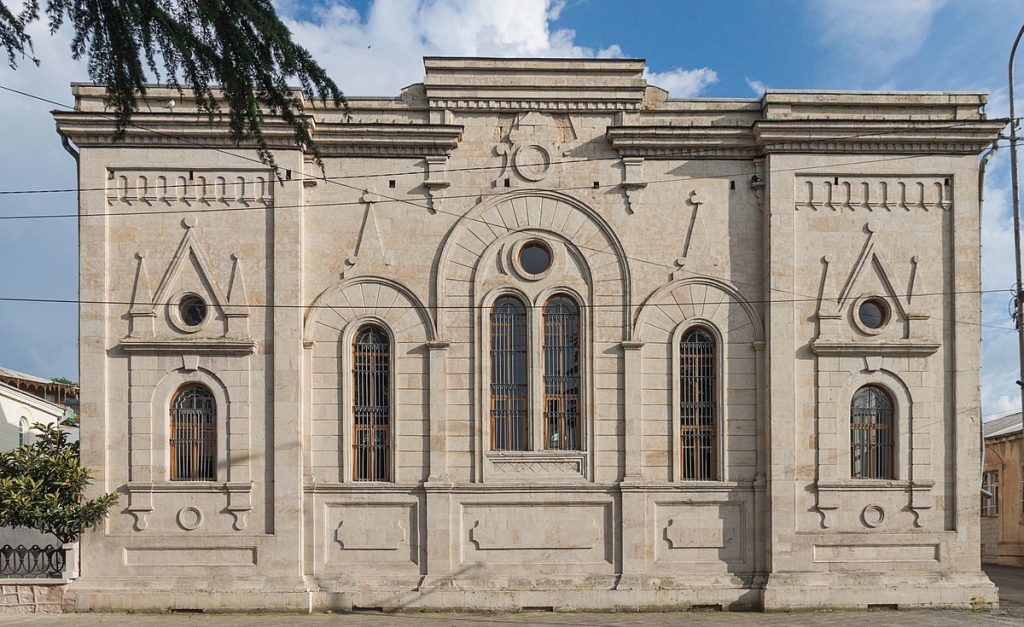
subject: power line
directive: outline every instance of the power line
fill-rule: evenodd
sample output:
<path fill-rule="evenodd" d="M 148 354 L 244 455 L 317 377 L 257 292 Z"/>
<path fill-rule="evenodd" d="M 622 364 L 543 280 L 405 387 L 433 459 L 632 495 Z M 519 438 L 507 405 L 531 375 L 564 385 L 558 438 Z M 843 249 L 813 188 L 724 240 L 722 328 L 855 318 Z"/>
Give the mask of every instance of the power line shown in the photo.
<path fill-rule="evenodd" d="M 267 167 L 265 163 L 255 158 L 214 147 L 204 145 L 194 141 L 152 129 L 130 122 L 129 125 L 144 131 L 171 138 L 189 144 L 259 164 L 263 167 Z M 467 215 L 443 210 L 405 199 L 393 197 L 376 191 L 375 195 L 390 201 L 404 204 L 452 216 L 461 219 L 472 220 L 493 227 L 508 230 L 505 225 L 493 224 L 478 218 L 471 218 Z M 682 269 L 663 263 L 629 256 L 625 256 L 626 259 L 678 271 L 680 270 L 694 276 L 722 280 L 726 280 L 719 277 L 699 273 L 691 270 Z M 906 155 L 897 157 L 863 160 L 852 162 L 827 164 L 819 167 L 832 169 L 839 166 L 883 162 L 916 158 L 921 155 Z M 674 179 L 664 179 L 655 182 L 674 182 L 690 180 L 715 180 L 732 176 L 741 176 L 749 174 L 749 170 L 741 173 L 720 175 L 712 177 L 682 177 Z M 65 104 L 22 91 L 0 85 L 1 89 L 58 106 L 71 109 Z M 359 192 L 364 192 L 363 188 L 347 184 L 335 179 L 326 177 L 304 177 L 312 180 L 323 181 Z M 478 197 L 482 199 L 486 197 L 496 197 L 504 195 L 508 192 L 498 192 L 490 194 L 479 193 L 463 196 L 446 195 L 445 198 L 466 197 Z M 817 298 L 768 286 L 767 290 L 790 294 L 803 297 L 802 301 L 817 301 Z M 808 171 L 816 168 L 799 167 L 801 168 L 786 168 L 774 170 L 774 172 L 793 171 Z M 974 123 L 978 121 L 966 121 L 964 122 L 936 128 L 952 128 Z M 950 292 L 953 293 L 982 293 L 1000 291 L 1000 290 L 974 290 L 965 292 Z M 879 135 L 903 131 L 881 131 L 879 132 L 863 134 L 862 136 Z M 762 286 L 751 283 L 732 279 L 726 282 L 738 283 L 758 287 Z M 768 303 L 785 301 L 781 299 L 764 301 L 747 301 L 752 303 L 759 302 Z M 574 187 L 572 188 L 553 188 L 558 191 L 577 190 L 582 188 Z M 981 326 L 991 326 L 995 328 L 1005 329 L 1005 327 L 984 324 Z M 266 210 L 268 207 L 253 207 L 254 210 Z M 341 203 L 325 203 L 326 206 L 337 205 Z M 855 138 L 861 135 L 851 135 L 847 138 Z M 138 212 L 142 215 L 155 212 Z M 590 248 L 594 251 L 603 252 L 599 249 Z M 299 205 L 291 208 L 303 207 L 307 205 Z M 270 209 L 284 208 L 273 206 Z M 187 213 L 182 210 L 176 213 Z M 582 189 L 592 189 L 590 186 Z M 546 188 L 549 192 L 552 188 Z M 797 299 L 790 302 L 798 302 Z M 584 249 L 588 248 L 580 246 Z"/>
<path fill-rule="evenodd" d="M 176 305 L 175 301 L 155 302 L 138 302 L 121 300 L 39 298 L 0 296 L 0 302 L 95 305 L 144 306 L 156 307 Z M 254 303 L 245 306 L 257 309 L 271 310 L 278 309 L 297 309 L 310 310 L 323 309 L 346 310 L 363 309 L 358 305 L 350 305 L 327 304 L 323 305 L 307 304 L 266 304 Z M 761 304 L 769 306 L 776 304 L 787 304 L 803 302 L 818 302 L 817 298 L 790 298 L 791 299 L 753 300 L 743 300 L 748 304 Z M 492 308 L 479 305 L 445 306 L 437 305 L 432 307 L 426 306 L 422 309 L 469 311 L 484 311 Z M 913 295 L 917 297 L 957 294 L 987 293 L 1003 290 L 971 290 L 967 291 L 924 293 Z M 582 309 L 622 309 L 622 304 L 577 304 Z M 989 324 L 981 322 L 971 322 L 956 320 L 959 324 L 969 324 L 1006 331 L 1015 331 L 1015 328 Z M 692 306 L 719 305 L 724 301 L 692 301 L 684 304 Z M 403 305 L 391 305 L 385 309 L 408 310 L 421 310 L 419 306 Z M 543 309 L 544 305 L 536 305 L 527 303 L 523 305 L 530 309 Z M 944 321 L 944 318 L 932 317 L 931 319 Z"/>
<path fill-rule="evenodd" d="M 206 145 L 187 138 L 149 128 L 134 122 L 129 122 L 129 126 L 201 148 L 214 150 L 221 153 L 257 163 L 269 169 L 268 165 L 258 159 Z M 301 177 L 285 180 L 279 180 L 283 184 L 289 182 L 301 182 L 307 180 L 325 181 L 329 182 L 344 179 L 359 179 L 414 175 L 422 176 L 425 172 L 421 170 L 388 173 L 311 177 L 301 173 Z M 0 195 L 44 193 L 63 193 L 87 191 L 105 191 L 108 187 L 96 187 L 92 188 L 62 188 L 31 190 L 0 190 Z M 0 89 L 73 111 L 74 107 L 60 102 L 0 84 Z M 905 132 L 905 129 L 888 130 L 858 133 L 831 138 L 830 141 L 880 136 Z M 648 184 L 689 180 L 711 180 L 749 174 L 749 171 L 712 176 L 696 177 L 684 177 L 647 182 Z M 459 168 L 446 168 L 446 172 L 475 171 L 507 168 L 508 164 L 489 166 L 471 166 Z M 909 155 L 900 157 L 831 164 L 826 167 L 831 168 L 844 165 L 854 165 L 899 159 L 914 158 L 922 155 Z M 966 120 L 946 125 L 928 128 L 928 130 L 947 130 L 976 124 L 988 120 Z M 541 165 L 597 161 L 591 158 L 554 160 L 531 165 Z M 808 168 L 777 169 L 773 171 L 788 171 L 807 170 Z M 694 149 L 693 154 L 706 154 L 706 149 Z M 106 114 L 102 112 L 92 112 L 114 118 L 113 114 Z M 177 183 L 169 186 L 169 188 L 178 187 Z"/>

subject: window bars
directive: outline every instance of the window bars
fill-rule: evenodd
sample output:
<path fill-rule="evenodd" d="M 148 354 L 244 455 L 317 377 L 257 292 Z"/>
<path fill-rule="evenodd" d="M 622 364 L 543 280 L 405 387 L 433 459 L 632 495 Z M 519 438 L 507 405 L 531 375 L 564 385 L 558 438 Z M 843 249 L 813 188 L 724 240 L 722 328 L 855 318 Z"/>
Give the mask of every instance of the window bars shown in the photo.
<path fill-rule="evenodd" d="M 495 302 L 491 314 L 490 328 L 491 378 L 491 444 L 493 450 L 529 450 L 529 439 L 527 385 L 527 328 L 525 306 L 518 300 L 511 297 L 502 297 Z"/>
<path fill-rule="evenodd" d="M 894 453 L 895 449 L 893 404 L 888 394 L 877 386 L 864 386 L 857 390 L 851 402 L 850 435 L 851 441 L 851 477 L 856 478 L 879 479 L 895 479 Z"/>
<path fill-rule="evenodd" d="M 544 356 L 544 397 L 545 445 L 546 449 L 569 450 L 582 449 L 579 424 L 580 382 L 579 354 L 580 322 L 578 306 L 570 299 L 563 296 L 557 296 L 548 301 L 543 314 L 544 338 L 543 348 Z"/>
<path fill-rule="evenodd" d="M 681 480 L 715 480 L 717 473 L 717 434 L 715 341 L 709 332 L 703 329 L 697 328 L 685 332 L 680 344 L 680 420 Z"/>
<path fill-rule="evenodd" d="M 992 471 L 987 471 L 983 473 L 982 488 L 991 494 L 991 496 L 982 496 L 981 516 L 986 517 L 996 517 L 999 513 L 999 473 L 996 469 Z"/>
<path fill-rule="evenodd" d="M 191 384 L 181 388 L 173 400 L 171 412 L 170 447 L 170 479 L 176 481 L 216 481 L 216 402 L 210 390 L 203 385 Z"/>
<path fill-rule="evenodd" d="M 390 363 L 390 341 L 384 330 L 371 324 L 358 329 L 354 343 L 353 373 L 354 459 L 353 479 L 359 481 L 390 481 L 391 458 Z"/>

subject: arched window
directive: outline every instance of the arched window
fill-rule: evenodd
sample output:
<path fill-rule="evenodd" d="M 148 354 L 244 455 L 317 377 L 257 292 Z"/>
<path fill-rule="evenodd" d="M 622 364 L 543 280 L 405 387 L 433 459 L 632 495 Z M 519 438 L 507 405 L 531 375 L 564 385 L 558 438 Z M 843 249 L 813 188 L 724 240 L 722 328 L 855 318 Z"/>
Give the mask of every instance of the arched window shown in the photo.
<path fill-rule="evenodd" d="M 353 479 L 359 481 L 389 481 L 391 464 L 390 354 L 390 341 L 384 330 L 375 325 L 365 325 L 357 331 L 354 342 L 353 394 L 354 458 Z"/>
<path fill-rule="evenodd" d="M 868 385 L 856 390 L 851 403 L 850 431 L 851 451 L 851 475 L 855 478 L 884 479 L 895 479 L 894 454 L 894 418 L 893 403 L 888 393 L 876 386 Z"/>
<path fill-rule="evenodd" d="M 572 450 L 581 450 L 580 414 L 579 410 L 581 381 L 579 356 L 580 344 L 580 322 L 579 309 L 574 301 L 564 296 L 555 296 L 548 301 L 543 312 L 544 393 L 545 445 L 547 449 Z"/>
<path fill-rule="evenodd" d="M 680 345 L 680 424 L 681 480 L 715 480 L 717 473 L 717 456 L 716 351 L 715 341 L 710 332 L 701 328 L 689 329 L 683 336 Z"/>
<path fill-rule="evenodd" d="M 19 446 L 29 443 L 29 423 L 27 418 L 21 418 L 19 422 Z"/>
<path fill-rule="evenodd" d="M 512 297 L 500 297 L 492 308 L 490 325 L 491 379 L 491 433 L 493 450 L 529 450 L 527 366 L 527 327 L 526 310 L 521 301 Z"/>
<path fill-rule="evenodd" d="M 170 479 L 176 481 L 216 481 L 217 408 L 215 399 L 209 389 L 200 384 L 189 384 L 179 389 L 172 402 L 170 416 Z"/>

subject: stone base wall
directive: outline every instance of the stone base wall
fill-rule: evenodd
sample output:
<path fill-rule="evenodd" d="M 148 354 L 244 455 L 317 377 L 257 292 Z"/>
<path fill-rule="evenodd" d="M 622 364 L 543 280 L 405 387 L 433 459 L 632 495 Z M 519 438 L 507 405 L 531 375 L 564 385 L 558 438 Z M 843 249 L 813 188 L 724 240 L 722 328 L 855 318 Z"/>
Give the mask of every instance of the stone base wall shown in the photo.
<path fill-rule="evenodd" d="M 15 614 L 44 613 L 62 613 L 65 584 L 62 582 L 54 584 L 38 584 L 24 583 L 0 584 L 0 615 Z"/>

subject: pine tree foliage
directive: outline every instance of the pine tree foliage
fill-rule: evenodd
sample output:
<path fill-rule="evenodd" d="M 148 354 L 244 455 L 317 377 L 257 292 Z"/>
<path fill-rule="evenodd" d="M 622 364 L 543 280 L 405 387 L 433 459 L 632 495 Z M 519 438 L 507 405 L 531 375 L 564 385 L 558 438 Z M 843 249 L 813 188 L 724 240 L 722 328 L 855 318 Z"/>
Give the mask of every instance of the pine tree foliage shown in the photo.
<path fill-rule="evenodd" d="M 312 150 L 319 163 L 319 154 L 313 142 L 300 95 L 288 87 L 288 80 L 297 80 L 305 96 L 342 105 L 345 96 L 306 50 L 292 41 L 291 34 L 276 13 L 270 0 L 49 0 L 43 9 L 38 0 L 24 0 L 19 12 L 0 0 L 0 44 L 6 51 L 10 67 L 16 68 L 20 59 L 28 59 L 37 64 L 27 26 L 45 14 L 52 34 L 66 24 L 74 30 L 70 53 L 75 60 L 85 58 L 91 80 L 106 87 L 107 103 L 115 114 L 117 136 L 123 137 L 150 79 L 192 91 L 201 110 L 212 116 L 222 112 L 221 99 L 227 110 L 227 119 L 234 142 L 253 141 L 262 160 L 273 166 L 273 158 L 261 129 L 266 116 L 279 116 L 294 130 L 296 141 Z"/>
<path fill-rule="evenodd" d="M 79 443 L 69 441 L 66 432 L 54 425 L 35 423 L 32 428 L 36 433 L 33 441 L 0 455 L 0 527 L 26 527 L 56 536 L 63 543 L 76 541 L 84 530 L 98 525 L 118 499 L 118 493 L 108 493 L 91 500 L 83 498 L 85 490 L 91 483 L 91 473 L 79 463 Z"/>

